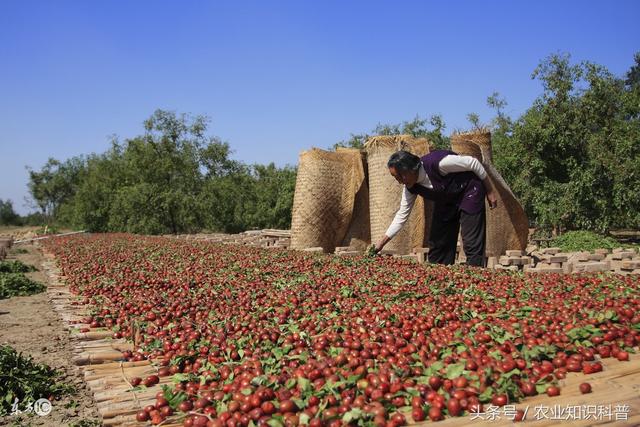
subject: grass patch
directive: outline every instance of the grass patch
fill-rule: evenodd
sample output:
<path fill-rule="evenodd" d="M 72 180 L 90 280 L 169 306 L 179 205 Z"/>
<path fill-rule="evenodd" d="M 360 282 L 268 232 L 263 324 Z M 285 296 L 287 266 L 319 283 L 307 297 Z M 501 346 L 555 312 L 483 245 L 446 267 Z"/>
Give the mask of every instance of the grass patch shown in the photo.
<path fill-rule="evenodd" d="M 0 299 L 6 299 L 15 296 L 27 296 L 43 292 L 47 288 L 42 284 L 32 280 L 25 276 L 24 273 L 0 273 Z"/>
<path fill-rule="evenodd" d="M 556 246 L 561 248 L 564 252 L 573 251 L 592 251 L 596 249 L 612 249 L 620 247 L 631 246 L 622 244 L 614 238 L 597 234 L 589 231 L 570 231 L 554 238 L 551 242 L 551 246 Z"/>
<path fill-rule="evenodd" d="M 44 364 L 35 363 L 32 358 L 19 353 L 10 346 L 2 345 L 0 349 L 0 416 L 7 415 L 12 412 L 14 402 L 18 399 L 18 410 L 25 410 L 29 403 L 33 403 L 41 398 L 59 397 L 66 394 L 74 392 L 74 388 L 59 381 L 61 373 Z"/>
<path fill-rule="evenodd" d="M 13 260 L 11 261 L 0 261 L 0 273 L 23 273 L 37 271 L 37 268 L 31 265 L 25 264 L 18 260 Z"/>

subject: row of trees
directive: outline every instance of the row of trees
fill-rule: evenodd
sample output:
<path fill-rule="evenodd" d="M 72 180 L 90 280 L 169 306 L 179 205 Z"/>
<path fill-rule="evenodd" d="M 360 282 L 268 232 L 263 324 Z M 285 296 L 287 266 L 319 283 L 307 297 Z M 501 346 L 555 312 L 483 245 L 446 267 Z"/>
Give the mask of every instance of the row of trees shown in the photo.
<path fill-rule="evenodd" d="M 173 112 L 157 111 L 145 123 L 145 134 L 123 142 L 114 140 L 111 149 L 103 154 L 72 158 L 62 162 L 52 159 L 39 171 L 30 170 L 29 191 L 43 213 L 60 222 L 97 231 L 123 231 L 139 233 L 177 233 L 204 229 L 235 232 L 251 228 L 289 228 L 296 172 L 292 167 L 277 168 L 273 165 L 246 165 L 230 159 L 230 147 L 216 138 L 206 136 L 207 122 L 203 117 L 178 116 Z M 507 102 L 496 92 L 486 100 L 496 115 L 487 124 L 493 132 L 494 163 L 524 205 L 532 224 L 548 228 L 605 231 L 611 228 L 640 228 L 640 54 L 635 54 L 635 62 L 624 77 L 617 77 L 601 66 L 590 62 L 572 64 L 569 55 L 553 55 L 541 62 L 531 77 L 542 82 L 543 92 L 520 118 L 513 119 L 505 113 Z M 355 134 L 334 146 L 361 147 L 370 135 L 408 134 L 427 138 L 438 148 L 449 148 L 449 138 L 443 134 L 447 126 L 439 114 L 394 125 L 378 125 L 371 133 Z M 472 127 L 484 126 L 476 113 L 467 115 Z"/>
<path fill-rule="evenodd" d="M 0 225 L 5 226 L 40 226 L 47 222 L 47 220 L 41 212 L 33 212 L 25 216 L 22 216 L 17 213 L 14 208 L 13 203 L 10 199 L 0 199 Z"/>
<path fill-rule="evenodd" d="M 29 191 L 43 213 L 61 223 L 96 231 L 122 231 L 147 234 L 178 233 L 212 230 L 236 232 L 252 228 L 288 228 L 291 220 L 291 207 L 295 183 L 295 169 L 291 167 L 278 168 L 272 163 L 268 165 L 247 165 L 230 159 L 230 146 L 216 138 L 206 136 L 207 120 L 203 117 L 179 116 L 172 112 L 157 110 L 144 124 L 145 134 L 122 142 L 114 140 L 106 153 L 72 158 L 62 162 L 51 158 L 40 170 L 30 170 Z"/>

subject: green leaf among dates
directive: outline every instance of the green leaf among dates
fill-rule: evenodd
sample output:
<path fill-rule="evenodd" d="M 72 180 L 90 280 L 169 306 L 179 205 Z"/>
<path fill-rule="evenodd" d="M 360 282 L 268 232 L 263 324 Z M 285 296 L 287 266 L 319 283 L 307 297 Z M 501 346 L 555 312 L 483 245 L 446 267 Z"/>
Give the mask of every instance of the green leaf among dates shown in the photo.
<path fill-rule="evenodd" d="M 453 379 L 461 376 L 465 370 L 465 364 L 463 363 L 458 363 L 456 364 L 451 364 L 447 366 L 446 370 L 445 377 L 449 379 Z"/>
<path fill-rule="evenodd" d="M 170 407 L 174 410 L 178 409 L 179 404 L 188 399 L 188 395 L 183 391 L 173 392 L 170 387 L 166 385 L 162 385 L 162 389 L 164 394 L 165 399 L 167 400 Z"/>

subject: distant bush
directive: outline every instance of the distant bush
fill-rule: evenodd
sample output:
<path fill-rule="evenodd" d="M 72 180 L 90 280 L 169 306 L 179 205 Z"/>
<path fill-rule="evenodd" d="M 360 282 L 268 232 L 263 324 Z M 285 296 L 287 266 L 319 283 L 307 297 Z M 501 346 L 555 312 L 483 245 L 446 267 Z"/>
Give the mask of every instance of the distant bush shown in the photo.
<path fill-rule="evenodd" d="M 27 405 L 32 404 L 40 398 L 58 397 L 75 391 L 72 386 L 62 382 L 62 372 L 54 369 L 44 364 L 37 363 L 29 356 L 24 355 L 7 345 L 0 345 L 0 371 L 3 379 L 0 383 L 0 416 L 4 416 L 12 412 L 14 403 L 18 403 L 21 410 L 26 409 Z"/>
<path fill-rule="evenodd" d="M 23 273 L 0 273 L 0 299 L 6 299 L 15 296 L 27 296 L 43 292 L 47 289 L 43 284 L 34 281 L 25 276 Z"/>
<path fill-rule="evenodd" d="M 0 261 L 0 273 L 21 273 L 37 271 L 37 270 L 34 266 L 25 264 L 18 260 L 13 260 L 11 261 Z"/>
<path fill-rule="evenodd" d="M 622 246 L 621 243 L 610 237 L 601 235 L 590 231 L 570 231 L 568 232 L 556 237 L 552 240 L 551 245 L 559 247 L 564 251 L 591 251 L 597 249 L 611 249 Z"/>
<path fill-rule="evenodd" d="M 14 211 L 13 204 L 11 200 L 6 200 L 0 199 L 0 225 L 21 225 L 21 219 L 19 215 Z"/>

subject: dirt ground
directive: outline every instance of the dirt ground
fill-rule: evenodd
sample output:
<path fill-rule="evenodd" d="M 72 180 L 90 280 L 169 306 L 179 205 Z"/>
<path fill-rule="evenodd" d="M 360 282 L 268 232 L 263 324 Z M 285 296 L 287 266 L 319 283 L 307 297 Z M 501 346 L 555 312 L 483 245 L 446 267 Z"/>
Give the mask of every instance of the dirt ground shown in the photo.
<path fill-rule="evenodd" d="M 84 382 L 79 368 L 72 363 L 72 345 L 69 339 L 69 332 L 64 328 L 61 320 L 50 304 L 46 292 L 28 297 L 15 297 L 0 301 L 0 343 L 10 345 L 18 351 L 33 357 L 35 361 L 46 364 L 63 372 L 59 380 L 72 386 L 77 390 L 73 394 L 65 396 L 60 400 L 52 402 L 52 412 L 45 416 L 10 415 L 0 418 L 0 426 L 62 426 L 85 427 L 101 425 L 100 418 L 91 394 Z M 47 276 L 42 272 L 41 264 L 44 258 L 34 244 L 20 244 L 11 249 L 7 259 L 17 259 L 27 264 L 36 266 L 39 270 L 28 274 L 31 278 L 42 283 L 47 283 Z M 15 248 L 24 248 L 29 252 L 22 254 L 16 253 Z"/>

